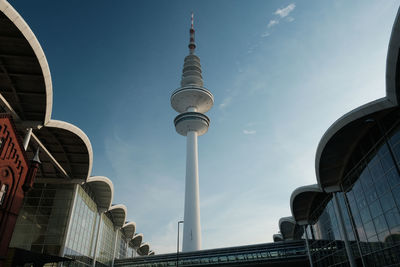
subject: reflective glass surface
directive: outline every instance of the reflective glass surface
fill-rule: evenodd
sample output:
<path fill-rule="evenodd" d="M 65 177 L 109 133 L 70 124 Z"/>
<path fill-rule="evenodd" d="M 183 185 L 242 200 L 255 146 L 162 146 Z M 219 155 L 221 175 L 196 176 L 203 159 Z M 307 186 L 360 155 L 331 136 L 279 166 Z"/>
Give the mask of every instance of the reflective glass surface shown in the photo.
<path fill-rule="evenodd" d="M 364 262 L 369 266 L 386 266 L 399 263 L 400 229 L 400 215 L 399 211 L 400 193 L 400 177 L 399 172 L 400 150 L 400 132 L 398 128 L 390 134 L 383 137 L 362 161 L 352 170 L 346 178 L 356 182 L 345 190 L 349 208 L 349 211 L 354 219 L 354 226 L 357 231 L 358 238 L 357 238 Z"/>
<path fill-rule="evenodd" d="M 107 215 L 103 213 L 101 216 L 102 217 L 101 222 L 98 247 L 96 261 L 106 265 L 110 265 L 112 261 L 113 256 L 114 248 L 115 233 L 113 224 L 111 220 Z"/>
<path fill-rule="evenodd" d="M 88 265 L 92 263 L 94 251 L 97 228 L 99 217 L 97 211 L 97 207 L 91 196 L 82 187 L 78 185 L 74 208 L 70 223 L 68 237 L 65 248 L 65 256 L 73 258 L 77 261 Z"/>
<path fill-rule="evenodd" d="M 54 255 L 59 255 L 65 235 L 68 217 L 73 200 L 74 185 L 70 184 L 45 184 L 35 183 L 32 190 L 28 192 L 24 199 L 23 205 L 19 214 L 10 245 L 10 247 L 15 247 L 42 253 Z"/>

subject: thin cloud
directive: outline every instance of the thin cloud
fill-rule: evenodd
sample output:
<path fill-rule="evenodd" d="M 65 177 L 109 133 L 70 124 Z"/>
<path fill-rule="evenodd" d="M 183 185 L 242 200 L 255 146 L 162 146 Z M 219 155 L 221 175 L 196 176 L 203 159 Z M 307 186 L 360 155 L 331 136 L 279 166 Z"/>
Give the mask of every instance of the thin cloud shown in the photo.
<path fill-rule="evenodd" d="M 279 23 L 279 21 L 277 20 L 270 20 L 268 24 L 268 28 L 270 28 Z"/>
<path fill-rule="evenodd" d="M 261 37 L 264 38 L 269 36 L 271 34 L 268 32 L 263 32 L 265 33 L 261 34 Z"/>
<path fill-rule="evenodd" d="M 277 9 L 274 14 L 280 16 L 282 18 L 283 18 L 287 16 L 295 9 L 296 5 L 293 3 L 290 4 L 286 7 L 281 9 Z"/>
<path fill-rule="evenodd" d="M 245 130 L 247 129 L 243 130 L 243 133 L 247 135 L 251 135 L 256 134 L 256 131 L 254 130 Z"/>
<path fill-rule="evenodd" d="M 228 97 L 227 97 L 223 99 L 222 103 L 219 104 L 219 108 L 222 109 L 226 108 L 231 102 L 232 101 L 232 97 L 230 96 Z"/>

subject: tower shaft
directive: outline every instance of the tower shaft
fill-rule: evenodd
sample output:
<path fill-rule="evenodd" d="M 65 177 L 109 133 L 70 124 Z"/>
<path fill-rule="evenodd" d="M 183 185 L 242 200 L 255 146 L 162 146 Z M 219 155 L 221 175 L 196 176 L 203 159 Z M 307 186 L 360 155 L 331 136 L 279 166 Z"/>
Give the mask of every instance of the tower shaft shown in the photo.
<path fill-rule="evenodd" d="M 187 146 L 186 169 L 185 194 L 184 222 L 183 239 L 183 244 L 182 251 L 195 251 L 201 249 L 201 237 L 200 214 L 199 186 L 198 163 L 198 150 L 197 139 L 198 135 L 196 131 L 191 131 L 187 133 Z"/>

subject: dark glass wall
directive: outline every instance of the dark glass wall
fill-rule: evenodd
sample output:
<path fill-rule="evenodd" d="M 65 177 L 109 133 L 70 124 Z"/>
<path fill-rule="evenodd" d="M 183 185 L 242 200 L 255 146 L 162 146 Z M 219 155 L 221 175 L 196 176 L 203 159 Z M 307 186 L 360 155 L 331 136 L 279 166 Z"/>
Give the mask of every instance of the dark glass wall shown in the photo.
<path fill-rule="evenodd" d="M 348 261 L 342 234 L 339 229 L 338 220 L 335 210 L 333 201 L 331 198 L 326 205 L 326 203 L 321 203 L 323 210 L 321 214 L 320 214 L 316 223 L 308 227 L 307 231 L 310 233 L 309 237 L 311 237 L 310 246 L 311 255 L 314 263 L 318 266 L 339 266 L 346 265 Z"/>
<path fill-rule="evenodd" d="M 400 158 L 400 128 L 397 127 L 393 130 L 385 132 L 382 126 L 380 126 L 381 136 L 377 141 L 377 137 L 372 135 L 365 137 L 377 142 L 369 151 L 367 147 L 357 147 L 358 150 L 368 151 L 363 159 L 356 164 L 346 177 L 343 188 L 346 193 L 346 202 L 348 211 L 353 219 L 353 226 L 356 231 L 356 237 L 364 262 L 368 266 L 386 266 L 400 263 L 400 252 L 399 248 L 400 244 L 400 181 L 399 166 Z"/>

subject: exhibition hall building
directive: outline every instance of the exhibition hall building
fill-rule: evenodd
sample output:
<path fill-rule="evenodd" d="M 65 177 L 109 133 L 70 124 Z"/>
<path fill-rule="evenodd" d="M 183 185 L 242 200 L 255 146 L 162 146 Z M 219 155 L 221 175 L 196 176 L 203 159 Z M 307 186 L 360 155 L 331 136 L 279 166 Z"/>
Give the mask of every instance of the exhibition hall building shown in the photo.
<path fill-rule="evenodd" d="M 398 12 L 393 26 L 387 54 L 386 73 L 386 96 L 357 108 L 349 112 L 337 120 L 325 133 L 319 143 L 316 154 L 315 167 L 317 180 L 316 184 L 300 187 L 293 191 L 290 200 L 291 216 L 279 219 L 280 233 L 273 236 L 274 241 L 305 239 L 311 266 L 398 266 L 400 262 L 400 96 L 400 65 L 399 61 L 400 41 L 400 20 Z"/>
<path fill-rule="evenodd" d="M 39 164 L 33 185 L 25 193 L 18 212 L 6 210 L 22 199 L 17 195 L 13 198 L 14 189 L 20 185 L 17 180 L 7 182 L 8 172 L 0 163 L 0 235 L 2 244 L 9 239 L 9 249 L 0 246 L 0 265 L 22 265 L 28 263 L 43 264 L 47 262 L 61 262 L 67 260 L 69 266 L 79 265 L 94 266 L 111 266 L 115 259 L 154 254 L 147 243 L 143 242 L 143 234 L 138 234 L 135 222 L 130 221 L 126 206 L 122 204 L 113 205 L 114 188 L 110 178 L 99 176 L 91 176 L 93 155 L 90 140 L 82 130 L 69 123 L 51 119 L 53 94 L 50 70 L 44 53 L 37 39 L 27 24 L 14 8 L 6 0 L 0 0 L 0 104 L 2 119 L 12 120 L 11 124 L 0 123 L 1 138 L 0 157 L 2 162 L 10 158 L 17 163 L 22 159 L 33 160 Z M 17 136 L 13 141 L 9 132 L 11 127 Z M 20 146 L 25 150 L 16 156 Z M 3 136 L 7 129 L 8 134 Z"/>

